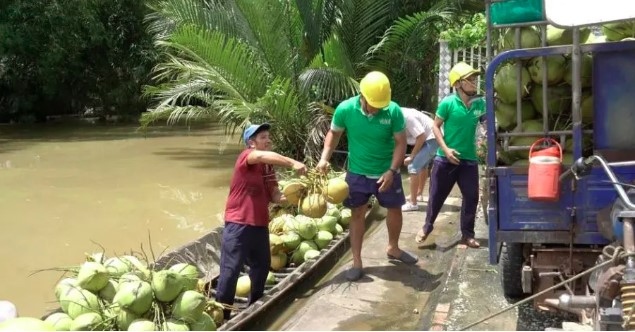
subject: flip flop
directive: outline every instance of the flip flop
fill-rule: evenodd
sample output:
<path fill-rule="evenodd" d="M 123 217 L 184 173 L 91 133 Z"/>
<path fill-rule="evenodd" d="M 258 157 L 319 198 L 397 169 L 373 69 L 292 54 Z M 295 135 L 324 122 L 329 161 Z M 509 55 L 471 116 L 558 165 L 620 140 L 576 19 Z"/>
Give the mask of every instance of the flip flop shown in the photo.
<path fill-rule="evenodd" d="M 419 231 L 415 237 L 415 241 L 420 244 L 424 242 L 425 242 L 429 235 L 430 234 L 426 234 L 422 231 Z"/>
<path fill-rule="evenodd" d="M 359 280 L 363 276 L 363 272 L 362 268 L 351 267 L 346 271 L 345 276 L 348 281 L 355 281 Z"/>
<path fill-rule="evenodd" d="M 412 265 L 418 262 L 419 258 L 415 255 L 407 252 L 407 251 L 402 250 L 401 254 L 397 257 L 393 256 L 394 255 L 387 254 L 387 258 L 390 259 L 394 260 L 398 260 L 408 265 Z"/>

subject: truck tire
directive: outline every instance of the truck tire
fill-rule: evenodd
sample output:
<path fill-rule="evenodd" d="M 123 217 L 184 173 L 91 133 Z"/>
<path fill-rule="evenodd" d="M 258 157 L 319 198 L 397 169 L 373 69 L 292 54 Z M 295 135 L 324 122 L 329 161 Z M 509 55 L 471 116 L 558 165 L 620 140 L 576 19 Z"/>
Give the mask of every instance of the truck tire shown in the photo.
<path fill-rule="evenodd" d="M 504 295 L 507 297 L 516 299 L 525 296 L 522 288 L 521 273 L 524 259 L 523 254 L 523 243 L 504 243 L 501 250 L 500 269 L 501 281 Z"/>

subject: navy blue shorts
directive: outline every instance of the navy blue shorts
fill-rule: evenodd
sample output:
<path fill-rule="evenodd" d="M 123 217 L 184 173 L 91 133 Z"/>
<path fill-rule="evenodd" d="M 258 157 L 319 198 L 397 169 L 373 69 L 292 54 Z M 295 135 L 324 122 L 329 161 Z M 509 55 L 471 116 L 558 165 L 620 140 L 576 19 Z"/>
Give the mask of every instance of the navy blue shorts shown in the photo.
<path fill-rule="evenodd" d="M 395 174 L 393 177 L 393 182 L 391 187 L 387 191 L 380 193 L 378 190 L 381 185 L 377 183 L 378 179 L 369 178 L 363 175 L 347 172 L 346 177 L 346 181 L 349 187 L 349 195 L 343 204 L 349 208 L 353 208 L 361 206 L 368 203 L 369 199 L 373 194 L 377 199 L 380 206 L 387 208 L 399 208 L 406 202 L 402 184 L 402 179 L 400 174 Z"/>

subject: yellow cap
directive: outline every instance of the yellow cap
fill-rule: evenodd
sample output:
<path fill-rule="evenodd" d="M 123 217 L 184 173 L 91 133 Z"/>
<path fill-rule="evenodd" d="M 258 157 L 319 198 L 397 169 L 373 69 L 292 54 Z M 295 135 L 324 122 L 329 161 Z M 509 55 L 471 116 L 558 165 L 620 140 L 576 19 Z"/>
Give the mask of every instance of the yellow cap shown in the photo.
<path fill-rule="evenodd" d="M 475 69 L 471 66 L 464 62 L 456 63 L 449 73 L 449 80 L 452 87 L 459 80 L 466 78 L 474 74 L 478 74 L 481 72 Z"/>
<path fill-rule="evenodd" d="M 367 74 L 360 82 L 360 90 L 362 95 L 368 104 L 374 108 L 381 109 L 389 105 L 391 98 L 391 91 L 389 79 L 386 75 L 378 71 L 374 71 Z"/>

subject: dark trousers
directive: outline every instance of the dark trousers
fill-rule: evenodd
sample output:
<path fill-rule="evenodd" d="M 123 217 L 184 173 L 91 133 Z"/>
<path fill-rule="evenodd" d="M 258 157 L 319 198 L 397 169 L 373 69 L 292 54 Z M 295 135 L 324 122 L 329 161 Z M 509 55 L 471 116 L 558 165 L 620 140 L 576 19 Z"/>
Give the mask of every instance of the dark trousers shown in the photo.
<path fill-rule="evenodd" d="M 249 266 L 249 275 L 251 282 L 251 292 L 249 298 L 249 304 L 253 303 L 263 296 L 267 276 L 270 268 L 271 260 L 269 244 L 269 233 L 267 227 L 258 227 L 234 223 L 230 222 L 226 222 L 223 232 L 221 247 L 220 275 L 218 281 L 217 288 L 216 301 L 224 304 L 233 305 L 236 289 L 236 284 L 243 266 L 245 264 Z M 225 319 L 229 319 L 230 310 L 224 310 Z"/>
<path fill-rule="evenodd" d="M 423 230 L 426 234 L 432 233 L 434 223 L 444 203 L 456 183 L 458 185 L 463 198 L 460 219 L 460 225 L 463 238 L 474 238 L 475 219 L 479 196 L 479 182 L 478 165 L 476 161 L 461 160 L 459 165 L 455 165 L 449 162 L 446 158 L 437 156 L 434 161 L 430 178 L 429 197 L 425 222 Z"/>

